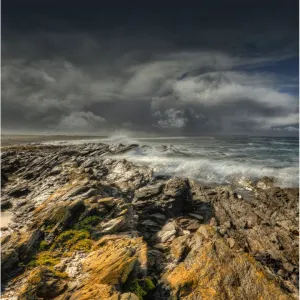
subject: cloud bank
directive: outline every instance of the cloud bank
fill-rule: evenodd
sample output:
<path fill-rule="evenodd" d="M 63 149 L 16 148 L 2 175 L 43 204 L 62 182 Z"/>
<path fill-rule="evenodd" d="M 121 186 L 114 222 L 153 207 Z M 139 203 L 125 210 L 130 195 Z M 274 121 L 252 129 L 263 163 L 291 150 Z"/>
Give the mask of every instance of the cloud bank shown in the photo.
<path fill-rule="evenodd" d="M 122 129 L 159 134 L 242 134 L 293 135 L 298 134 L 298 76 L 293 73 L 285 70 L 287 65 L 298 61 L 295 31 L 290 31 L 291 25 L 284 22 L 278 24 L 276 30 L 267 23 L 258 34 L 259 23 L 252 30 L 247 27 L 238 30 L 234 24 L 220 24 L 203 29 L 199 26 L 186 28 L 174 35 L 166 26 L 142 29 L 122 28 L 97 29 L 96 33 L 82 30 L 73 30 L 72 32 L 51 30 L 31 30 L 23 35 L 14 28 L 4 26 L 4 36 L 2 46 L 2 130 L 14 130 L 25 129 L 29 131 L 74 132 L 109 132 Z M 243 36 L 242 40 L 236 39 Z"/>

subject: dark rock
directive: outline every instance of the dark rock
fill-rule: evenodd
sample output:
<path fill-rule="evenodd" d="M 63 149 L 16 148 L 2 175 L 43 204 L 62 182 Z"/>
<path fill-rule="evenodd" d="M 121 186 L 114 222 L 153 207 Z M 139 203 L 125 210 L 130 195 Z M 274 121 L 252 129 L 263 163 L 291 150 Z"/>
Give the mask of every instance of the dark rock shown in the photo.
<path fill-rule="evenodd" d="M 176 197 L 181 196 L 186 192 L 187 188 L 186 181 L 179 178 L 172 178 L 174 179 L 170 179 L 167 183 L 164 190 L 164 194 L 171 197 Z"/>
<path fill-rule="evenodd" d="M 1 201 L 0 208 L 1 206 L 1 211 L 7 210 L 8 209 L 12 207 L 12 203 L 8 200 L 4 201 Z"/>
<path fill-rule="evenodd" d="M 8 178 L 6 174 L 2 171 L 1 172 L 1 187 L 5 185 L 5 184 L 8 180 Z"/>
<path fill-rule="evenodd" d="M 4 281 L 15 275 L 15 271 L 20 269 L 19 264 L 29 259 L 35 250 L 41 237 L 41 233 L 40 230 L 35 230 L 29 233 L 22 233 L 16 232 L 10 235 L 5 237 L 2 241 L 1 246 L 2 246 L 1 253 L 1 277 L 3 281 Z"/>
<path fill-rule="evenodd" d="M 149 185 L 141 188 L 135 191 L 135 197 L 138 199 L 149 199 L 147 198 L 153 197 L 161 193 L 164 187 L 164 184 L 160 183 L 159 183 L 155 185 Z"/>
<path fill-rule="evenodd" d="M 18 198 L 24 196 L 26 196 L 30 191 L 27 185 L 26 184 L 23 184 L 19 185 L 11 189 L 8 193 L 8 195 L 14 197 Z"/>

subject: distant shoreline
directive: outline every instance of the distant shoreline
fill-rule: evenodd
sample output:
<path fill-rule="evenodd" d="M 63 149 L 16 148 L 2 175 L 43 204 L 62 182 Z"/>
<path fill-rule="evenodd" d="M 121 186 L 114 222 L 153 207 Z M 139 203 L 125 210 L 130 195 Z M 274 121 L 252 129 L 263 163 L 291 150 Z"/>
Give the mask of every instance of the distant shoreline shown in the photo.
<path fill-rule="evenodd" d="M 75 140 L 88 139 L 92 140 L 95 139 L 100 139 L 107 138 L 107 136 L 95 136 L 73 135 L 21 135 L 5 134 L 1 134 L 1 146 L 6 146 L 20 144 L 36 142 L 53 141 Z"/>

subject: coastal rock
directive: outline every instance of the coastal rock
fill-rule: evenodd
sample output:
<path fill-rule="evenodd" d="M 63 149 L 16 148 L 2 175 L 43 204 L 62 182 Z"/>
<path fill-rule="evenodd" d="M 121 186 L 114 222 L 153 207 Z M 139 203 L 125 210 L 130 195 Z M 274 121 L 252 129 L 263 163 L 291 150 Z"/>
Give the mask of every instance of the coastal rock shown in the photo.
<path fill-rule="evenodd" d="M 215 233 L 211 227 L 206 225 L 206 237 L 201 248 L 192 248 L 184 261 L 177 266 L 171 271 L 167 272 L 163 275 L 163 279 L 172 288 L 172 294 L 175 299 L 244 299 L 252 298 L 257 299 L 294 299 L 288 295 L 277 286 L 275 278 L 267 274 L 259 264 L 252 258 L 246 254 L 235 253 L 230 249 L 222 238 Z"/>
<path fill-rule="evenodd" d="M 158 196 L 156 195 L 160 194 L 164 187 L 164 184 L 160 183 L 159 183 L 155 185 L 149 185 L 141 188 L 137 190 L 136 189 L 135 196 L 138 199 L 146 199 L 148 198 Z"/>
<path fill-rule="evenodd" d="M 114 233 L 118 231 L 118 230 L 122 228 L 122 230 L 126 230 L 127 228 L 125 227 L 126 221 L 125 217 L 121 216 L 121 217 L 114 219 L 111 220 L 103 224 L 102 225 L 101 231 L 104 233 Z"/>
<path fill-rule="evenodd" d="M 67 281 L 63 279 L 54 272 L 48 269 L 44 268 L 39 268 L 41 269 L 36 269 L 29 274 L 27 283 L 23 288 L 20 293 L 18 299 L 24 300 L 29 299 L 53 299 L 63 293 L 67 286 Z"/>
<path fill-rule="evenodd" d="M 41 232 L 37 229 L 37 230 L 30 232 L 15 232 L 7 236 L 4 236 L 1 240 L 1 276 L 2 280 L 8 279 L 21 269 L 20 263 L 26 261 L 35 250 L 38 244 L 38 242 L 41 236 Z"/>
<path fill-rule="evenodd" d="M 274 187 L 275 183 L 275 179 L 272 177 L 264 177 L 260 179 L 256 184 L 256 188 L 262 189 L 264 190 L 269 189 L 273 187 Z"/>
<path fill-rule="evenodd" d="M 170 222 L 168 223 L 162 227 L 162 228 L 157 234 L 158 241 L 164 243 L 172 238 L 174 238 L 176 234 L 177 230 L 177 227 L 175 223 L 174 222 Z"/>
<path fill-rule="evenodd" d="M 2 171 L 1 172 L 1 187 L 3 187 L 8 180 L 8 178 L 6 174 Z"/>
<path fill-rule="evenodd" d="M 187 189 L 187 184 L 185 180 L 178 178 L 171 178 L 167 183 L 164 189 L 164 194 L 167 196 L 176 198 L 177 197 L 182 197 L 185 193 Z"/>
<path fill-rule="evenodd" d="M 146 272 L 147 268 L 147 262 L 146 247 L 141 238 L 132 239 L 120 236 L 108 236 L 99 240 L 93 252 L 84 259 L 83 264 L 83 270 L 86 275 L 81 284 L 77 289 L 70 294 L 70 299 L 119 299 L 120 292 L 118 292 L 118 287 L 125 284 L 130 274 L 134 274 L 137 276 Z M 124 293 L 123 298 L 131 296 L 127 299 L 135 299 L 133 295 Z M 113 294 L 115 298 L 105 298 L 108 297 L 113 297 Z M 69 295 L 68 290 L 65 295 Z"/>
<path fill-rule="evenodd" d="M 57 300 L 72 299 L 99 299 L 124 300 L 151 299 L 155 300 L 176 299 L 294 299 L 298 293 L 298 277 L 299 271 L 298 256 L 298 189 L 279 188 L 268 179 L 264 178 L 256 182 L 243 178 L 232 186 L 208 186 L 200 184 L 194 180 L 154 174 L 146 165 L 138 166 L 116 155 L 135 150 L 138 145 L 111 145 L 96 143 L 73 145 L 64 144 L 60 146 L 36 144 L 4 149 L 1 158 L 2 173 L 7 177 L 1 191 L 5 212 L 13 216 L 8 225 L 2 228 L 2 295 L 5 300 L 14 297 L 22 299 L 52 298 Z M 162 147 L 162 151 L 168 151 L 169 147 Z"/>
<path fill-rule="evenodd" d="M 174 257 L 176 261 L 180 261 L 183 257 L 185 253 L 188 248 L 188 246 L 187 242 L 189 238 L 187 235 L 183 235 L 183 236 L 178 237 L 172 241 L 172 243 L 170 247 L 171 255 Z"/>
<path fill-rule="evenodd" d="M 295 239 L 298 232 L 297 228 L 298 224 L 298 191 L 291 189 L 270 188 L 270 189 L 258 191 L 256 198 L 254 196 L 251 202 L 245 201 L 241 201 L 235 198 L 232 192 L 224 193 L 224 190 L 220 189 L 213 202 L 214 212 L 220 228 L 220 233 L 225 234 L 230 238 L 234 239 L 236 244 L 242 249 L 244 249 L 255 257 L 263 264 L 267 266 L 274 275 L 280 268 L 290 274 L 298 274 L 298 253 L 299 246 Z M 286 270 L 282 264 L 286 262 L 292 264 L 297 270 L 292 272 Z M 296 288 L 295 285 L 292 289 Z"/>
<path fill-rule="evenodd" d="M 49 176 L 54 176 L 60 174 L 62 171 L 63 170 L 59 167 L 58 166 L 54 167 L 49 173 Z"/>
<path fill-rule="evenodd" d="M 0 205 L 1 209 L 1 211 L 7 210 L 8 209 L 12 207 L 12 205 L 11 201 L 7 200 L 2 201 L 4 200 L 2 200 Z"/>
<path fill-rule="evenodd" d="M 11 189 L 10 190 L 8 193 L 9 196 L 16 197 L 16 198 L 24 196 L 28 194 L 29 193 L 29 189 L 27 185 L 25 184 L 22 184 L 18 185 Z"/>

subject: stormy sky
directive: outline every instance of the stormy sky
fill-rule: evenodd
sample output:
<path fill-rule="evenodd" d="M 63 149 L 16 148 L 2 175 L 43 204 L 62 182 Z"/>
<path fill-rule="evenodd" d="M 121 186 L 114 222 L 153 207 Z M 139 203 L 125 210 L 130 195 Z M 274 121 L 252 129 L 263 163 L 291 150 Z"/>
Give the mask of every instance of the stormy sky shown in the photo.
<path fill-rule="evenodd" d="M 216 0 L 192 2 L 186 1 L 71 1 L 26 1 L 2 0 L 2 89 L 1 114 L 2 132 L 39 133 L 71 133 L 108 134 L 121 130 L 137 134 L 174 135 L 227 135 L 232 134 L 298 136 L 299 111 L 298 106 L 299 85 L 298 76 L 299 59 L 298 44 L 298 1 L 272 1 L 256 0 L 230 1 Z"/>

